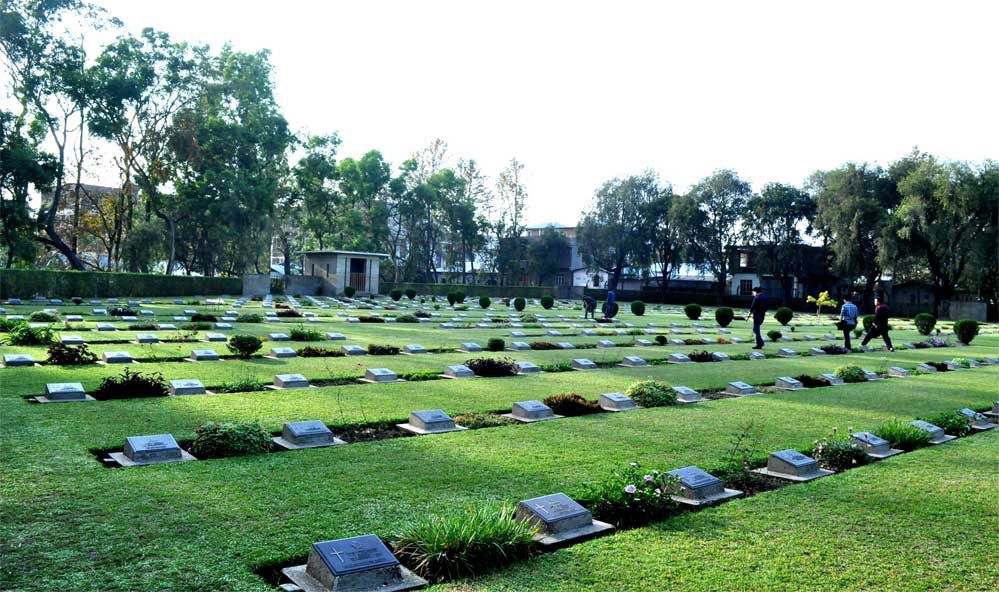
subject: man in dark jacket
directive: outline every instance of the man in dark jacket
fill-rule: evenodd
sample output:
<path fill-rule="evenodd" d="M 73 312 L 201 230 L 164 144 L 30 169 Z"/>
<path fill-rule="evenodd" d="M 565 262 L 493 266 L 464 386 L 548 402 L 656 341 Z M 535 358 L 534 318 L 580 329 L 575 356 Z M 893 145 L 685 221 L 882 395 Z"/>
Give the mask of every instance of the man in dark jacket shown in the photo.
<path fill-rule="evenodd" d="M 888 319 L 890 310 L 883 297 L 877 297 L 875 300 L 875 309 L 874 320 L 870 329 L 860 345 L 865 346 L 873 337 L 881 336 L 888 351 L 895 351 L 889 336 L 889 328 Z"/>
<path fill-rule="evenodd" d="M 753 288 L 754 296 L 753 300 L 749 309 L 749 313 L 752 317 L 753 321 L 753 330 L 757 344 L 752 349 L 763 349 L 764 343 L 761 333 L 761 326 L 764 320 L 767 309 L 767 298 L 763 293 L 763 289 L 758 286 Z"/>

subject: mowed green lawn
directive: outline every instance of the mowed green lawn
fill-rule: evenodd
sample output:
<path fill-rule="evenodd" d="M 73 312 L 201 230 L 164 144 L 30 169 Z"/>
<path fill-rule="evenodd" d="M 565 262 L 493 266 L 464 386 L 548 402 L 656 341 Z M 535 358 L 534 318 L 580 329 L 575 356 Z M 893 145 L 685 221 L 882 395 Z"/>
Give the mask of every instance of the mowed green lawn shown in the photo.
<path fill-rule="evenodd" d="M 403 438 L 341 447 L 128 469 L 104 469 L 88 451 L 122 446 L 125 436 L 172 432 L 179 440 L 192 437 L 198 422 L 214 419 L 257 421 L 274 432 L 286 421 L 321 418 L 331 424 L 403 420 L 411 410 L 441 407 L 451 413 L 508 409 L 512 402 L 573 390 L 594 399 L 600 392 L 621 391 L 637 379 L 656 378 L 702 390 L 721 389 L 730 379 L 765 384 L 780 375 L 824 372 L 851 361 L 876 370 L 889 365 L 912 366 L 926 360 L 996 355 L 996 336 L 984 335 L 970 347 L 643 368 L 554 373 L 528 377 L 349 386 L 290 391 L 46 405 L 29 405 L 22 396 L 39 394 L 45 382 L 80 381 L 92 389 L 101 376 L 121 369 L 43 367 L 0 370 L 0 449 L 2 456 L 0 531 L 3 548 L 0 588 L 15 590 L 272 590 L 253 569 L 303 559 L 313 541 L 373 532 L 388 539 L 411 519 L 433 512 L 459 512 L 470 506 L 492 506 L 559 491 L 578 496 L 611 470 L 633 460 L 663 470 L 694 464 L 710 470 L 722 462 L 729 439 L 751 418 L 765 423 L 763 449 L 806 448 L 833 427 L 867 429 L 895 416 L 909 419 L 961 407 L 986 408 L 996 396 L 999 367 L 615 414 L 609 414 L 435 436 Z M 651 552 L 629 569 L 626 557 L 642 547 L 633 538 L 647 531 L 700 539 L 696 520 L 773 498 L 855 479 L 856 471 L 808 486 L 787 488 L 713 510 L 675 519 L 663 526 L 621 534 L 591 544 L 609 546 L 608 573 L 560 564 L 537 572 L 539 561 L 570 561 L 590 547 L 566 550 L 494 575 L 480 586 L 510 589 L 568 589 L 622 579 L 622 589 L 648 589 L 647 575 L 663 568 L 677 577 L 705 569 L 695 548 L 675 562 L 668 553 Z M 324 360 L 246 362 L 141 364 L 136 369 L 163 371 L 168 378 L 200 378 L 208 385 L 252 376 L 267 380 L 280 371 L 329 376 Z M 852 519 L 852 497 L 834 492 L 822 498 L 828 519 L 845 529 L 849 558 L 842 585 L 866 589 L 861 559 L 866 551 L 853 540 L 870 521 Z M 742 538 L 717 545 L 718 566 L 752 557 L 770 577 L 738 580 L 730 587 L 716 577 L 714 589 L 756 588 L 795 575 L 780 554 L 742 551 Z M 435 368 L 471 357 L 462 353 L 368 358 L 349 361 L 372 366 Z M 563 359 L 699 349 L 679 346 L 629 351 L 522 352 L 512 356 L 541 363 Z M 833 557 L 842 544 L 818 531 L 805 547 L 818 558 Z M 953 561 L 974 562 L 983 548 L 975 539 L 954 537 Z M 739 528 L 727 533 L 764 545 L 779 524 L 756 516 L 767 529 Z M 927 507 L 948 532 L 962 530 L 966 517 Z M 999 458 L 992 438 L 991 457 L 979 462 L 985 484 L 996 476 Z M 399 326 L 383 325 L 377 342 L 400 344 L 413 342 L 392 332 Z M 864 472 L 910 463 L 919 455 L 903 455 Z M 329 330 L 369 331 L 372 326 L 335 322 Z M 939 588 L 978 589 L 962 578 Z M 941 530 L 937 525 L 916 530 L 925 538 Z M 985 533 L 996 517 L 982 514 Z M 676 315 L 663 315 L 656 322 L 681 321 Z"/>

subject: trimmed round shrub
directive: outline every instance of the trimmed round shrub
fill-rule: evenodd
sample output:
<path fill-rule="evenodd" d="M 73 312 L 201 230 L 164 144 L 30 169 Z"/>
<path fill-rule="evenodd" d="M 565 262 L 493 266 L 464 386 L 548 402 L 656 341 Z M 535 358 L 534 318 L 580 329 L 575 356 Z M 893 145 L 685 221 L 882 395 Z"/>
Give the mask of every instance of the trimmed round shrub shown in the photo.
<path fill-rule="evenodd" d="M 34 322 L 42 323 L 43 322 L 57 322 L 59 317 L 55 314 L 43 311 L 35 311 L 29 315 L 29 321 Z"/>
<path fill-rule="evenodd" d="M 233 335 L 227 343 L 227 349 L 233 354 L 242 359 L 249 359 L 255 353 L 260 350 L 262 346 L 262 342 L 258 337 L 250 335 Z"/>
<path fill-rule="evenodd" d="M 786 307 L 780 307 L 774 312 L 774 317 L 780 324 L 785 326 L 792 320 L 793 316 L 793 312 L 790 308 Z"/>
<path fill-rule="evenodd" d="M 257 422 L 207 422 L 198 426 L 195 439 L 190 448 L 190 453 L 201 459 L 230 457 L 264 453 L 269 452 L 272 444 L 271 437 Z"/>
<path fill-rule="evenodd" d="M 625 394 L 634 400 L 637 405 L 644 407 L 658 407 L 674 405 L 677 403 L 677 397 L 671 386 L 663 382 L 651 380 L 637 382 L 629 386 Z"/>
<path fill-rule="evenodd" d="M 237 316 L 236 322 L 245 323 L 263 323 L 263 315 L 256 313 L 242 313 Z"/>
<path fill-rule="evenodd" d="M 619 310 L 619 305 L 616 301 L 608 306 L 607 302 L 604 305 L 603 310 L 605 319 L 612 319 L 618 314 Z"/>
<path fill-rule="evenodd" d="M 519 312 L 524 310 L 526 306 L 526 300 L 522 297 L 516 297 L 513 302 L 514 309 Z"/>
<path fill-rule="evenodd" d="M 491 305 L 491 301 L 489 297 L 485 296 L 480 296 L 478 300 L 479 306 L 483 309 L 487 309 Z"/>
<path fill-rule="evenodd" d="M 503 357 L 505 358 L 474 358 L 466 361 L 465 365 L 477 375 L 484 377 L 497 377 L 514 376 L 518 373 L 512 359 Z"/>
<path fill-rule="evenodd" d="M 465 302 L 466 295 L 464 291 L 460 290 L 456 290 L 454 293 L 455 302 L 460 304 Z"/>
<path fill-rule="evenodd" d="M 402 290 L 398 289 L 392 289 L 389 295 L 392 300 L 398 302 L 402 298 L 403 294 Z"/>
<path fill-rule="evenodd" d="M 870 330 L 873 325 L 875 317 L 874 315 L 865 315 L 861 318 L 863 329 L 866 332 L 870 331 Z"/>
<path fill-rule="evenodd" d="M 766 334 L 769 339 L 773 342 L 779 341 L 783 336 L 782 332 L 775 330 L 769 330 Z"/>
<path fill-rule="evenodd" d="M 715 319 L 720 327 L 728 327 L 734 319 L 734 312 L 732 308 L 728 307 L 718 307 L 715 312 Z"/>
<path fill-rule="evenodd" d="M 970 344 L 979 333 L 980 327 L 978 321 L 963 319 L 955 322 L 954 325 L 954 332 L 957 338 L 961 343 Z"/>
<path fill-rule="evenodd" d="M 540 299 L 541 306 L 547 310 L 552 308 L 554 304 L 554 298 L 550 295 L 543 295 Z"/>
<path fill-rule="evenodd" d="M 927 336 L 932 332 L 937 320 L 935 316 L 929 313 L 919 313 L 914 317 L 913 321 L 918 332 L 922 335 Z"/>
<path fill-rule="evenodd" d="M 411 301 L 415 298 L 417 293 L 415 289 L 411 288 L 407 288 L 404 292 L 407 298 Z"/>
<path fill-rule="evenodd" d="M 632 314 L 636 316 L 642 316 L 645 314 L 646 306 L 644 302 L 639 300 L 631 302 L 630 306 Z"/>
<path fill-rule="evenodd" d="M 543 403 L 551 408 L 554 414 L 568 417 L 586 415 L 603 412 L 603 410 L 596 401 L 590 401 L 575 393 L 562 393 L 544 398 Z"/>
<path fill-rule="evenodd" d="M 702 313 L 702 308 L 699 304 L 693 303 L 689 303 L 684 308 L 684 312 L 688 319 L 693 320 L 698 320 Z"/>
<path fill-rule="evenodd" d="M 847 383 L 853 383 L 866 382 L 866 376 L 860 366 L 854 365 L 847 365 L 837 368 L 835 371 L 835 375 Z"/>
<path fill-rule="evenodd" d="M 906 421 L 895 419 L 887 422 L 872 430 L 874 434 L 888 441 L 891 448 L 907 451 L 911 451 L 929 445 L 932 437 L 930 433 L 917 427 Z"/>
<path fill-rule="evenodd" d="M 348 297 L 348 298 L 352 298 L 356 293 L 356 289 L 352 286 L 346 286 L 344 289 L 344 295 Z"/>
<path fill-rule="evenodd" d="M 446 298 L 448 302 L 448 304 L 453 306 L 457 300 L 456 296 L 454 291 L 449 291 L 446 296 Z"/>
<path fill-rule="evenodd" d="M 489 338 L 487 342 L 486 349 L 494 352 L 503 351 L 505 348 L 505 342 L 503 338 Z"/>

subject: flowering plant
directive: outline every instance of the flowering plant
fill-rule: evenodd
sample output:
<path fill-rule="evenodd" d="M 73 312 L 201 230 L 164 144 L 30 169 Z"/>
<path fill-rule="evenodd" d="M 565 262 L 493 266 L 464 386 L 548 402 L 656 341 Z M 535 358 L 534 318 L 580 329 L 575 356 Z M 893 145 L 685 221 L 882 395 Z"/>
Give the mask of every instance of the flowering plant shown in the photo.
<path fill-rule="evenodd" d="M 646 470 L 633 462 L 622 470 L 613 472 L 608 478 L 591 486 L 586 498 L 586 504 L 596 519 L 609 522 L 620 528 L 637 527 L 666 517 L 677 508 L 677 504 L 670 495 L 679 487 L 679 481 L 676 477 L 657 470 Z"/>

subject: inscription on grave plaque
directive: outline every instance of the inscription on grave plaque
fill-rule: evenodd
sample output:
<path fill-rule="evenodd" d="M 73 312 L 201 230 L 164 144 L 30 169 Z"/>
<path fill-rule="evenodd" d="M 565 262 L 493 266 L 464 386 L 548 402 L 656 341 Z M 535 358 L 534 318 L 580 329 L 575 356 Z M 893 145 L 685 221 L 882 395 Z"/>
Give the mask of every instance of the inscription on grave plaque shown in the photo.
<path fill-rule="evenodd" d="M 86 400 L 86 395 L 84 389 L 81 383 L 48 383 L 45 388 L 46 394 L 46 398 L 51 401 L 67 401 Z"/>
<path fill-rule="evenodd" d="M 334 576 L 338 576 L 365 571 L 394 567 L 399 565 L 398 561 L 379 538 L 374 535 L 365 535 L 357 537 L 314 543 L 313 548 L 319 557 Z"/>
<path fill-rule="evenodd" d="M 200 380 L 194 379 L 182 379 L 178 380 L 173 380 L 169 381 L 169 391 L 171 395 L 179 396 L 180 395 L 191 395 L 206 394 L 205 388 Z"/>
<path fill-rule="evenodd" d="M 306 388 L 310 385 L 308 381 L 302 374 L 296 373 L 284 374 L 275 375 L 275 385 L 276 387 L 288 389 L 293 388 Z"/>
<path fill-rule="evenodd" d="M 158 434 L 160 435 L 139 436 L 127 437 L 124 449 L 124 455 L 135 463 L 146 463 L 170 461 L 183 459 L 181 449 L 171 434 Z"/>
<path fill-rule="evenodd" d="M 334 440 L 332 432 L 321 420 L 310 420 L 309 421 L 289 422 L 284 424 L 282 430 L 282 438 L 291 443 L 298 446 L 315 446 L 333 444 Z"/>

